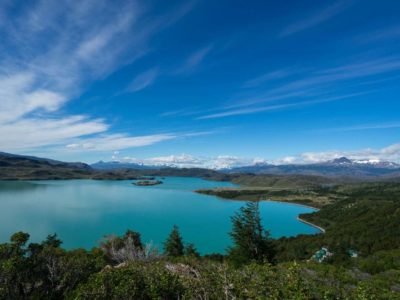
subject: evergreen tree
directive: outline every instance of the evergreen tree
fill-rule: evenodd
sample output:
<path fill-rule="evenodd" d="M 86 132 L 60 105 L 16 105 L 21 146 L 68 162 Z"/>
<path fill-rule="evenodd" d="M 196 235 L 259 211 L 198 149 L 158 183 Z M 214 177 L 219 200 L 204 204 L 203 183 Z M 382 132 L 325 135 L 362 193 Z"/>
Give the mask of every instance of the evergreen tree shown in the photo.
<path fill-rule="evenodd" d="M 44 242 L 42 242 L 43 247 L 44 246 L 58 248 L 62 243 L 63 242 L 59 239 L 58 238 L 56 233 L 50 235 L 49 234 Z"/>
<path fill-rule="evenodd" d="M 184 254 L 184 246 L 181 235 L 180 235 L 178 227 L 175 224 L 169 236 L 165 242 L 164 245 L 165 254 L 168 256 L 174 257 L 183 256 Z"/>
<path fill-rule="evenodd" d="M 194 244 L 190 243 L 188 244 L 187 245 L 184 250 L 186 256 L 197 257 L 201 256 L 200 255 L 196 248 Z"/>
<path fill-rule="evenodd" d="M 141 234 L 138 232 L 133 231 L 128 229 L 123 237 L 124 242 L 125 241 L 128 239 L 132 239 L 133 245 L 138 249 L 143 250 L 143 244 L 141 240 Z"/>
<path fill-rule="evenodd" d="M 16 233 L 11 236 L 10 240 L 12 243 L 16 248 L 20 248 L 24 246 L 27 242 L 29 240 L 30 236 L 28 233 L 25 233 L 20 231 Z"/>
<path fill-rule="evenodd" d="M 260 216 L 258 202 L 248 202 L 245 206 L 240 208 L 240 211 L 235 214 L 232 218 L 232 222 L 233 228 L 230 235 L 235 245 L 229 249 L 229 257 L 234 263 L 239 264 L 247 263 L 251 261 L 263 262 L 265 261 L 272 262 L 275 255 L 275 251 L 269 232 L 263 229 Z"/>

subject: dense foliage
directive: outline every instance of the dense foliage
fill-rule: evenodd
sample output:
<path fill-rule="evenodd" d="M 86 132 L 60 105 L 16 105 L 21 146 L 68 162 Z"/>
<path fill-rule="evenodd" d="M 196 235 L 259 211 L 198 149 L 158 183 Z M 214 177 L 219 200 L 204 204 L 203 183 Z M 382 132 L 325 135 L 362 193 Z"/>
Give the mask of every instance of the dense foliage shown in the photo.
<path fill-rule="evenodd" d="M 319 211 L 315 213 L 302 215 L 303 218 L 326 229 L 326 233 L 322 235 L 307 236 L 303 235 L 293 238 L 283 238 L 277 241 L 278 248 L 278 257 L 282 262 L 291 259 L 305 259 L 320 246 L 325 245 L 339 253 L 341 249 L 356 249 L 361 255 L 365 257 L 378 251 L 400 249 L 400 184 L 387 182 L 378 183 L 358 184 L 328 188 L 330 193 L 335 193 L 342 199 L 324 207 Z"/>
<path fill-rule="evenodd" d="M 81 249 L 66 251 L 60 248 L 61 242 L 54 235 L 49 237 L 41 243 L 31 243 L 27 245 L 29 234 L 21 232 L 17 232 L 12 236 L 9 243 L 0 245 L 0 299 L 59 299 L 74 291 L 78 285 L 87 280 L 91 274 L 101 271 L 104 265 L 103 253 L 97 249 L 89 252 Z"/>
<path fill-rule="evenodd" d="M 107 253 L 96 248 L 90 251 L 80 250 L 66 251 L 60 248 L 60 242 L 53 236 L 39 244 L 32 243 L 27 245 L 29 235 L 20 232 L 12 235 L 10 243 L 2 244 L 0 250 L 0 299 L 178 299 L 400 299 L 400 271 L 399 250 L 395 251 L 380 252 L 370 257 L 355 259 L 350 267 L 346 268 L 323 263 L 307 262 L 288 262 L 275 265 L 253 262 L 238 267 L 230 263 L 228 256 L 223 263 L 206 258 L 196 258 L 192 256 L 184 256 L 172 258 L 161 256 L 144 259 L 127 259 L 124 263 L 110 262 Z M 127 239 L 129 232 L 120 239 Z"/>

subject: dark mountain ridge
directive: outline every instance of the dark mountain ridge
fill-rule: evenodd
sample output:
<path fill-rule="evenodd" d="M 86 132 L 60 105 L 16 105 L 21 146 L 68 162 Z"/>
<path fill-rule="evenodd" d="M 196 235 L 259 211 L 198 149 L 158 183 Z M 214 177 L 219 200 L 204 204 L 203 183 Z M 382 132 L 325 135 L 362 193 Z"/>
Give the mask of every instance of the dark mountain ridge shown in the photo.
<path fill-rule="evenodd" d="M 383 179 L 387 178 L 400 177 L 400 165 L 390 162 L 370 161 L 355 161 L 344 157 L 321 163 L 309 164 L 289 164 L 285 165 L 257 164 L 249 166 L 220 170 L 214 170 L 202 168 L 181 168 L 170 166 L 156 166 L 115 162 L 101 162 L 91 165 L 79 162 L 64 162 L 50 159 L 31 156 L 18 155 L 0 152 L 0 179 L 13 180 L 23 179 L 27 180 L 42 179 L 133 179 L 139 176 L 169 176 L 198 177 L 216 180 L 229 180 L 242 174 L 269 175 L 277 175 L 281 176 L 292 175 L 307 175 L 328 177 L 349 178 L 359 178 L 363 179 L 374 178 L 379 178 Z"/>
<path fill-rule="evenodd" d="M 37 157 L 33 156 L 29 156 L 13 154 L 2 152 L 0 152 L 0 166 L 10 166 L 31 167 L 37 165 L 46 165 L 55 167 L 68 168 L 81 169 L 85 169 L 89 170 L 92 169 L 90 165 L 80 162 L 66 162 L 50 159 Z"/>
<path fill-rule="evenodd" d="M 230 175 L 221 173 L 214 170 L 199 168 L 173 168 L 169 167 L 161 168 L 124 168 L 121 166 L 114 168 L 95 169 L 84 163 L 74 162 L 72 163 L 59 161 L 50 159 L 31 156 L 18 155 L 0 152 L 0 180 L 42 180 L 65 179 L 83 179 L 112 180 L 136 179 L 142 176 L 170 176 L 193 177 L 198 177 L 206 179 L 222 181 L 231 179 Z"/>
<path fill-rule="evenodd" d="M 353 160 L 345 157 L 341 157 L 336 159 L 320 163 L 304 164 L 288 164 L 284 165 L 260 164 L 229 169 L 223 171 L 229 173 L 248 173 L 261 174 L 284 175 L 309 175 L 337 177 L 389 177 L 400 176 L 400 165 L 392 162 L 360 160 Z"/>
<path fill-rule="evenodd" d="M 24 179 L 28 180 L 33 179 L 62 179 L 85 178 L 93 173 L 93 169 L 88 165 L 84 163 L 76 162 L 69 163 L 50 159 L 31 156 L 18 155 L 0 152 L 0 179 L 7 180 L 13 180 Z"/>

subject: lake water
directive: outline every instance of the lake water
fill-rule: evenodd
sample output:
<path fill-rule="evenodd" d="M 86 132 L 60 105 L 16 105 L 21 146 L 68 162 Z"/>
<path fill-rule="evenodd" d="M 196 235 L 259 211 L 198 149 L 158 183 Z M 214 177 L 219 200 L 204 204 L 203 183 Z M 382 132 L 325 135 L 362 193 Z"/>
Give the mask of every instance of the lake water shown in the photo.
<path fill-rule="evenodd" d="M 132 185 L 130 181 L 105 181 L 83 180 L 54 181 L 0 182 L 0 242 L 7 242 L 12 232 L 23 231 L 30 233 L 32 241 L 41 241 L 49 234 L 56 232 L 63 241 L 63 246 L 68 249 L 82 247 L 89 249 L 97 244 L 105 234 L 122 234 L 128 229 L 139 231 L 144 241 L 151 241 L 160 248 L 174 224 L 178 225 L 185 242 L 193 242 L 201 253 L 224 252 L 231 242 L 228 234 L 231 228 L 230 218 L 245 202 L 225 200 L 212 196 L 203 195 L 191 192 L 196 189 L 226 186 L 232 186 L 232 183 L 207 181 L 196 178 L 187 178 L 170 177 L 163 179 L 164 184 L 150 187 L 140 187 Z M 292 236 L 302 233 L 311 234 L 318 232 L 318 230 L 296 220 L 298 214 L 312 212 L 312 208 L 276 202 L 263 202 L 259 205 L 264 226 L 269 229 L 273 237 Z"/>

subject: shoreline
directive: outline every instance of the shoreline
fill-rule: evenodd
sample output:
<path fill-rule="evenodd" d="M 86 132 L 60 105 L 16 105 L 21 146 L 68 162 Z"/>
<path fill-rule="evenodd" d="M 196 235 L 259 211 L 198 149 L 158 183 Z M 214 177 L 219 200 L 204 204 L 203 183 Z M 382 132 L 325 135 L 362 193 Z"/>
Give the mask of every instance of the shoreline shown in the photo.
<path fill-rule="evenodd" d="M 263 199 L 254 199 L 248 200 L 250 199 L 234 198 L 224 197 L 216 193 L 212 193 L 213 189 L 196 189 L 198 190 L 193 190 L 193 192 L 205 195 L 214 196 L 224 200 L 234 201 L 249 202 L 247 201 L 254 202 L 258 202 L 265 201 L 276 202 L 294 205 L 300 206 L 312 209 L 318 211 L 322 208 L 320 208 L 306 204 L 290 201 L 281 200 Z M 211 191 L 211 193 L 208 192 Z"/>
<path fill-rule="evenodd" d="M 273 202 L 282 203 L 286 204 L 299 206 L 309 208 L 319 212 L 320 208 L 314 207 L 309 205 L 287 201 L 278 200 L 266 199 L 261 199 L 259 200 L 250 200 L 251 201 L 256 201 L 261 202 L 259 201 Z M 308 225 L 317 229 L 321 232 L 316 233 L 318 234 L 321 233 L 325 233 L 326 231 L 325 229 L 319 226 L 307 221 L 303 219 L 298 215 L 296 218 L 298 221 Z M 237 199 L 232 199 L 220 197 L 217 195 L 209 194 L 205 194 L 203 195 L 212 196 L 216 196 L 216 197 L 224 200 L 233 201 L 245 201 L 243 202 L 249 201 L 249 200 Z M 198 191 L 193 191 L 196 192 Z"/>
<path fill-rule="evenodd" d="M 299 221 L 303 223 L 313 227 L 321 231 L 320 232 L 320 233 L 324 233 L 326 232 L 325 229 L 319 226 L 305 220 L 298 216 L 297 219 Z"/>
<path fill-rule="evenodd" d="M 313 209 L 317 211 L 318 211 L 321 209 L 319 208 L 308 205 L 299 203 L 291 202 L 292 201 L 275 200 L 269 199 L 265 199 L 263 200 L 258 200 L 261 201 L 265 201 L 276 202 L 290 204 L 304 207 Z"/>
<path fill-rule="evenodd" d="M 320 232 L 318 233 L 325 233 L 326 231 L 325 229 L 317 225 L 303 219 L 298 215 L 297 218 L 297 220 L 303 223 L 313 227 L 319 230 Z M 321 210 L 318 208 L 303 204 L 297 203 L 292 203 L 288 201 L 283 201 L 267 199 L 265 200 L 260 200 L 262 201 L 279 202 L 281 203 L 292 204 L 300 206 L 314 209 L 317 211 Z"/>

